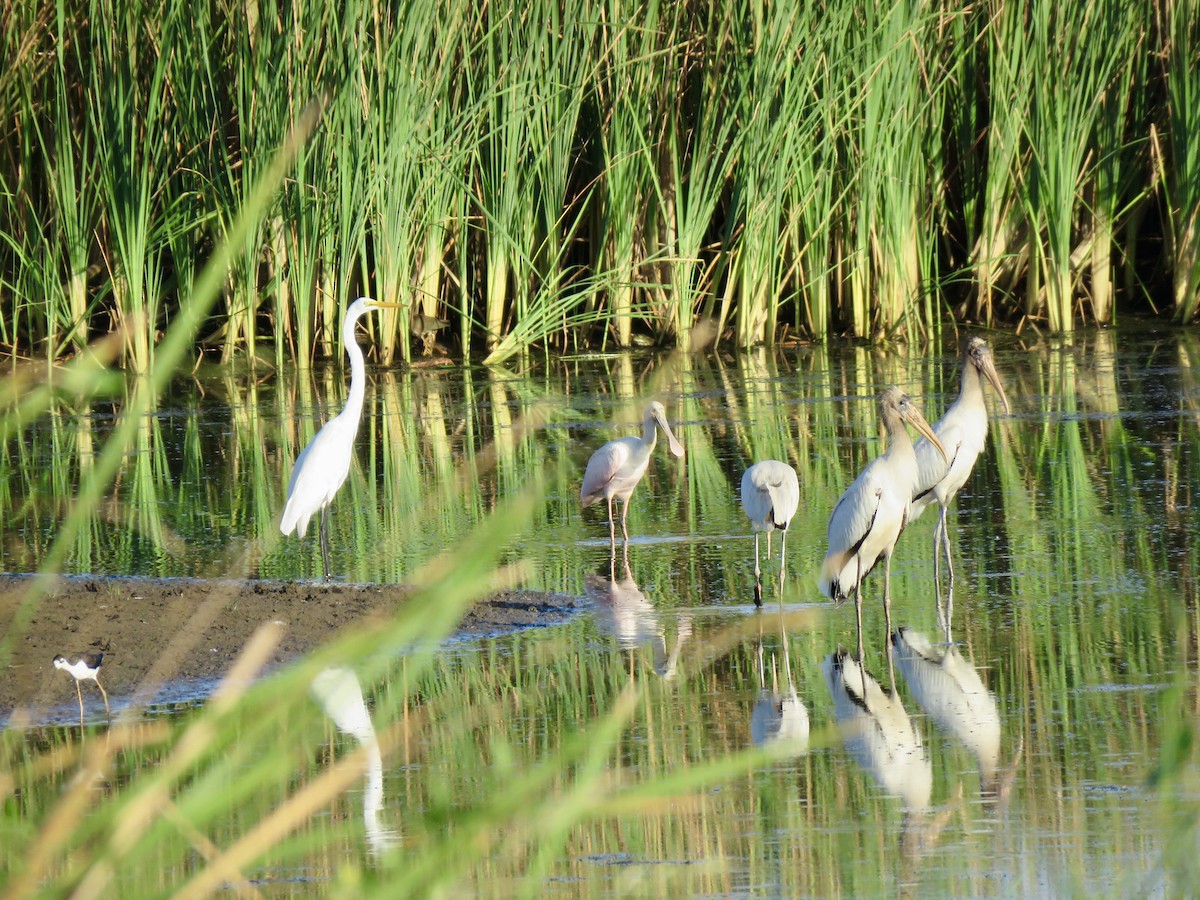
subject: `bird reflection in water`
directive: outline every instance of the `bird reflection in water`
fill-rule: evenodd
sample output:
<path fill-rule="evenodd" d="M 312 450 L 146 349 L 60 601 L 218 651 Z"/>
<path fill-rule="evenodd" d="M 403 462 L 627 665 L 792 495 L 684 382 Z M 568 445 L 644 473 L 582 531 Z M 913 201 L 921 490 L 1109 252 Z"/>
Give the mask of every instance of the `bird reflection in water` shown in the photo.
<path fill-rule="evenodd" d="M 675 678 L 682 647 L 692 632 L 691 617 L 680 615 L 673 648 L 668 652 L 664 628 L 658 611 L 646 597 L 632 576 L 626 543 L 622 553 L 622 573 L 618 578 L 616 547 L 612 545 L 607 574 L 589 573 L 586 578 L 585 585 L 587 595 L 597 610 L 596 620 L 601 629 L 611 634 L 622 649 L 632 651 L 648 645 L 652 650 L 654 672 L 665 679 Z"/>
<path fill-rule="evenodd" d="M 365 790 L 363 796 L 363 816 L 368 845 L 373 854 L 379 855 L 398 843 L 398 836 L 395 831 L 382 827 L 379 818 L 383 803 L 383 768 L 381 752 L 371 718 L 365 704 L 359 682 L 353 671 L 342 667 L 331 667 L 323 670 L 312 680 L 311 691 L 325 712 L 341 732 L 353 736 L 365 750 L 367 757 Z"/>
<path fill-rule="evenodd" d="M 955 644 L 934 646 L 924 634 L 901 626 L 891 636 L 897 665 L 916 702 L 937 726 L 965 746 L 975 756 L 980 774 L 980 791 L 983 798 L 1003 800 L 1010 791 L 1016 764 L 1000 771 L 1001 721 L 995 697 L 985 686 L 976 668 L 963 657 Z"/>
<path fill-rule="evenodd" d="M 950 808 L 935 817 L 930 814 L 932 787 L 932 765 L 919 735 L 895 690 L 888 691 L 845 650 L 840 648 L 824 661 L 823 670 L 834 705 L 834 715 L 844 747 L 857 764 L 868 773 L 885 793 L 900 800 L 905 810 L 901 838 L 901 852 L 906 859 L 911 859 L 932 847 L 950 815 Z"/>
<path fill-rule="evenodd" d="M 757 645 L 757 669 L 759 688 L 758 697 L 751 714 L 750 730 L 753 743 L 758 746 L 779 746 L 798 755 L 808 751 L 810 726 L 807 708 L 796 690 L 791 668 L 788 637 L 785 626 L 782 605 L 777 613 L 786 690 L 780 691 L 778 667 L 779 655 L 772 655 L 770 666 L 770 683 L 768 687 L 761 615 L 759 620 L 760 630 Z"/>

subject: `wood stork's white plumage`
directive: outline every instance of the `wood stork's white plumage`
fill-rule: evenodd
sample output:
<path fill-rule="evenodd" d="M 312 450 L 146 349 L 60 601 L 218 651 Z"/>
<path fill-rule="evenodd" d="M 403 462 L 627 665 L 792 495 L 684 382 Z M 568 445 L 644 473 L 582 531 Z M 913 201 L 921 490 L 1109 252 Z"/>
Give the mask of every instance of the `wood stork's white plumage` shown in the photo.
<path fill-rule="evenodd" d="M 937 577 L 943 548 L 951 582 L 953 578 L 951 550 L 947 529 L 947 508 L 969 477 L 978 457 L 985 447 L 988 428 L 988 413 L 984 398 L 983 379 L 987 379 L 997 393 L 1005 412 L 1009 412 L 1009 404 L 988 344 L 980 338 L 972 337 L 963 347 L 960 394 L 957 399 L 932 427 L 945 451 L 944 459 L 927 439 L 921 438 L 915 445 L 919 476 L 910 511 L 910 521 L 915 520 L 931 502 L 940 504 L 940 514 L 934 537 L 935 578 Z"/>
<path fill-rule="evenodd" d="M 761 571 L 759 559 L 759 533 L 766 531 L 768 559 L 771 553 L 771 532 L 776 529 L 781 530 L 780 584 L 782 584 L 786 561 L 786 537 L 788 527 L 798 508 L 800 497 L 798 476 L 791 466 L 781 461 L 770 459 L 757 462 L 744 472 L 741 482 L 741 504 L 751 523 L 755 539 L 756 600 L 761 604 Z"/>
<path fill-rule="evenodd" d="M 671 453 L 677 457 L 682 457 L 685 451 L 667 424 L 665 409 L 661 403 L 652 400 L 645 408 L 642 437 L 632 436 L 609 441 L 593 453 L 586 467 L 580 494 L 581 503 L 584 508 L 604 500 L 607 504 L 611 543 L 615 543 L 614 499 L 622 501 L 621 521 L 624 538 L 629 541 L 626 522 L 629 498 L 646 472 L 651 454 L 656 444 L 659 428 L 666 435 Z"/>
<path fill-rule="evenodd" d="M 861 619 L 861 582 L 881 558 L 884 563 L 884 605 L 888 636 L 891 632 L 890 603 L 890 558 L 907 521 L 919 473 L 913 444 L 904 423 L 911 424 L 938 448 L 942 445 L 911 398 L 897 387 L 889 387 L 879 396 L 880 417 L 888 435 L 886 452 L 871 462 L 843 494 L 834 509 L 828 527 L 828 549 L 820 575 L 820 590 L 827 597 L 840 603 L 853 593 L 858 627 L 858 659 L 864 658 Z"/>
<path fill-rule="evenodd" d="M 356 300 L 347 310 L 342 327 L 342 338 L 351 364 L 351 384 L 345 407 L 339 414 L 325 424 L 297 457 L 289 482 L 286 502 L 280 524 L 280 531 L 285 535 L 295 533 L 303 539 L 312 516 L 320 512 L 320 535 L 325 578 L 331 577 L 328 548 L 327 509 L 348 476 L 353 454 L 353 444 L 360 422 L 365 392 L 365 367 L 363 353 L 355 338 L 355 327 L 359 318 L 369 311 L 382 308 L 401 308 L 399 304 L 381 302 L 364 297 Z"/>

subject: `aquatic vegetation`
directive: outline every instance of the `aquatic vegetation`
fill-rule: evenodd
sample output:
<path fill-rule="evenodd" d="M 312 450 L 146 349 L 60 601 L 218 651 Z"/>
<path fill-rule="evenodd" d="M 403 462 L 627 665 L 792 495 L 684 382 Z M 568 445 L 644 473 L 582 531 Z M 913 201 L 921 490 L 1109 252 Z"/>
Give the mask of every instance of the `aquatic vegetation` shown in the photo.
<path fill-rule="evenodd" d="M 515 11 L 445 0 L 394 16 L 357 1 L 338 12 L 258 4 L 238 30 L 216 8 L 169 1 L 159 6 L 85 3 L 51 19 L 30 4 L 15 6 L 0 35 L 12 64 L 0 90 L 0 347 L 11 354 L 65 357 L 107 332 L 121 335 L 123 364 L 143 372 L 292 124 L 315 109 L 320 121 L 264 210 L 228 258 L 220 294 L 190 346 L 257 360 L 336 358 L 342 300 L 363 294 L 403 305 L 378 328 L 379 360 L 410 359 L 422 317 L 449 324 L 426 348 L 499 363 L 515 355 L 640 342 L 702 347 L 714 338 L 744 348 L 798 334 L 823 341 L 836 333 L 926 341 L 950 318 L 1019 323 L 1067 334 L 1079 323 L 1112 321 L 1118 307 L 1194 320 L 1197 300 L 1196 56 L 1200 11 L 1191 3 L 989 4 L 967 8 L 842 1 L 781 7 L 748 0 L 722 5 L 553 0 Z"/>

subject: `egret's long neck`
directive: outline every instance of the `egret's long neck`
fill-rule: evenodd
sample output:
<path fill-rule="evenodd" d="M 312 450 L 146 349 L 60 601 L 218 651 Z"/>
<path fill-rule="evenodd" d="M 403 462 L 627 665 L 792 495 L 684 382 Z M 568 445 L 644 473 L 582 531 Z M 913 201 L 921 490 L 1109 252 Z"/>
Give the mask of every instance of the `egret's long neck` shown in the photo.
<path fill-rule="evenodd" d="M 365 394 L 365 372 L 364 357 L 356 338 L 356 325 L 358 316 L 348 318 L 344 323 L 342 336 L 345 348 L 350 360 L 351 376 L 351 382 L 346 404 L 341 415 L 351 415 L 356 419 L 360 416 Z"/>

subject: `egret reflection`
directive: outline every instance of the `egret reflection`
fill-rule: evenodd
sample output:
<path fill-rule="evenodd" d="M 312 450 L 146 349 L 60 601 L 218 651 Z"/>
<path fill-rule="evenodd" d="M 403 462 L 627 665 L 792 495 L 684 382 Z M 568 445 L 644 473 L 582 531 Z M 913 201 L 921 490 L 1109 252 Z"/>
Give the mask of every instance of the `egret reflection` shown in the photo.
<path fill-rule="evenodd" d="M 641 590 L 632 575 L 628 555 L 628 545 L 623 546 L 621 575 L 617 569 L 617 555 L 614 545 L 610 555 L 607 574 L 589 573 L 585 582 L 586 593 L 596 608 L 596 621 L 602 630 L 612 635 L 621 648 L 632 651 L 648 645 L 652 651 L 654 672 L 665 679 L 671 679 L 675 677 L 682 647 L 692 632 L 691 617 L 680 615 L 673 648 L 668 652 L 665 630 L 658 611 Z"/>
<path fill-rule="evenodd" d="M 761 627 L 757 644 L 757 671 L 759 688 L 758 697 L 751 714 L 750 730 L 753 743 L 759 746 L 776 745 L 784 747 L 798 755 L 807 751 L 809 744 L 810 725 L 808 711 L 795 686 L 790 659 L 789 644 L 781 608 L 778 615 L 785 688 L 781 691 L 778 667 L 779 655 L 772 655 L 770 663 L 770 683 L 768 687 L 763 634 Z"/>
<path fill-rule="evenodd" d="M 397 844 L 398 836 L 395 831 L 382 827 L 380 823 L 380 813 L 383 803 L 383 768 L 381 752 L 371 718 L 364 701 L 359 681 L 351 669 L 340 667 L 323 669 L 313 680 L 310 690 L 339 730 L 354 737 L 367 753 L 366 780 L 363 798 L 364 823 L 369 849 L 377 856 Z"/>

